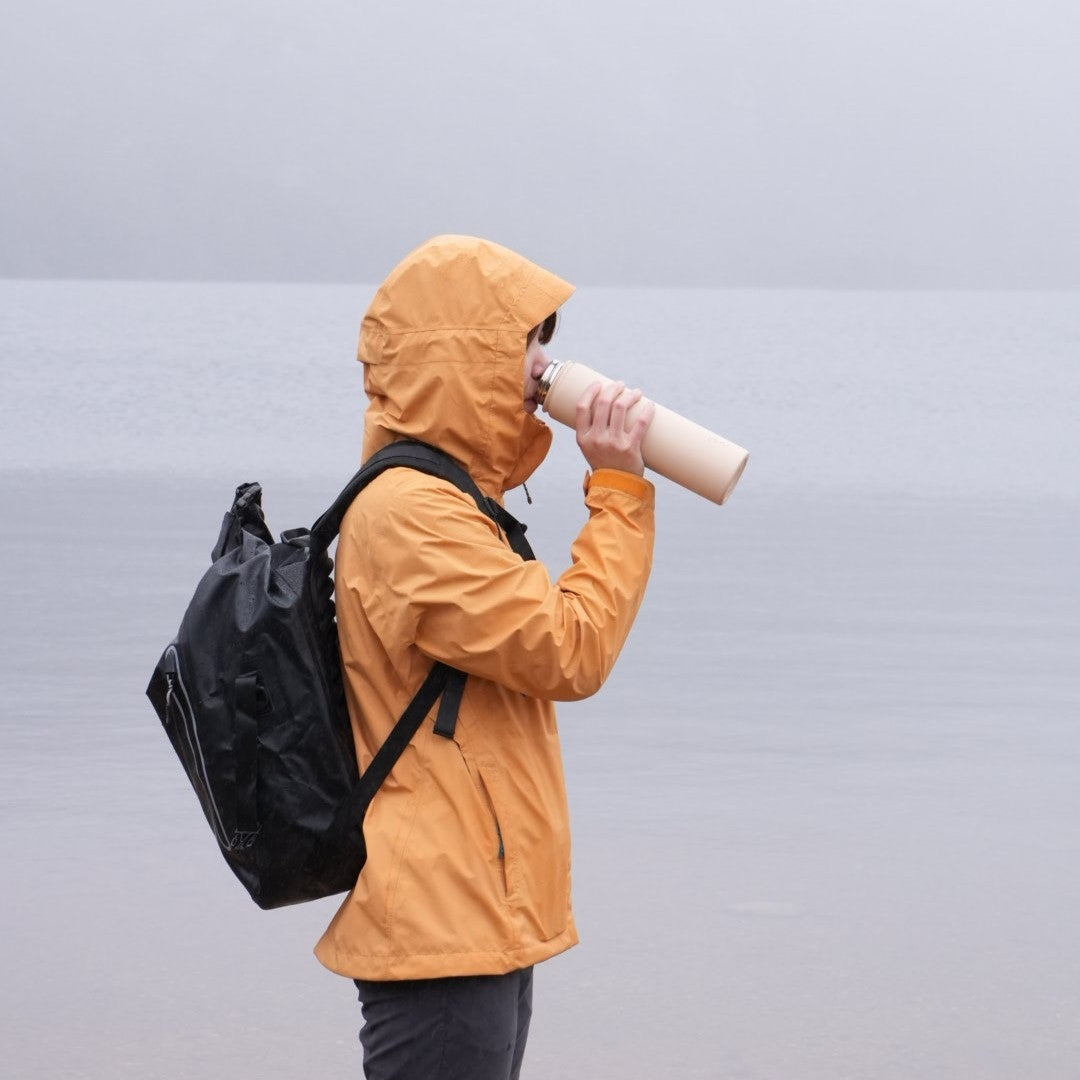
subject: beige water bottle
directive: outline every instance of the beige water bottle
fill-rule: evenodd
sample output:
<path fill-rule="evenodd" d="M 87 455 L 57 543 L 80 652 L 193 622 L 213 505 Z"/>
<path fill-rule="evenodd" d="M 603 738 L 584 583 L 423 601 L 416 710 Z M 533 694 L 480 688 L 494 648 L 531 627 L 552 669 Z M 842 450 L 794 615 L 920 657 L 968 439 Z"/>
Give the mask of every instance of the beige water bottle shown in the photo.
<path fill-rule="evenodd" d="M 739 480 L 749 456 L 747 450 L 656 403 L 655 414 L 642 440 L 642 456 L 647 467 L 688 489 L 718 504 L 723 504 Z M 576 404 L 584 392 L 595 380 L 605 384 L 614 381 L 584 365 L 573 362 L 552 361 L 541 378 L 536 399 L 547 414 L 561 423 L 574 429 Z M 642 405 L 640 401 L 629 412 L 631 419 Z"/>

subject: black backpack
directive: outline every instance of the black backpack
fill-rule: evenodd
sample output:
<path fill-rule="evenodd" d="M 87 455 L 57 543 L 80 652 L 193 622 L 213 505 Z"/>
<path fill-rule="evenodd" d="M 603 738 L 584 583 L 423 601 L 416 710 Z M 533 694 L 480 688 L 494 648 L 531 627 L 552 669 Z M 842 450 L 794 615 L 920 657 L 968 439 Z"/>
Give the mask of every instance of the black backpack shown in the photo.
<path fill-rule="evenodd" d="M 472 496 L 480 510 L 497 523 L 516 552 L 531 559 L 522 525 L 480 490 L 461 467 L 441 451 L 422 443 L 401 440 L 374 454 L 311 529 L 288 529 L 275 544 L 263 517 L 259 484 L 240 485 L 211 555 L 212 565 L 200 581 L 176 634 L 155 668 L 147 693 L 187 774 L 226 861 L 258 905 L 265 910 L 351 890 L 367 858 L 362 826 L 367 805 L 441 694 L 435 731 L 452 738 L 466 675 L 437 662 L 365 772 L 359 777 L 341 674 L 333 593 L 333 564 L 328 552 L 350 503 L 369 482 L 390 467 L 410 467 L 449 481 Z"/>

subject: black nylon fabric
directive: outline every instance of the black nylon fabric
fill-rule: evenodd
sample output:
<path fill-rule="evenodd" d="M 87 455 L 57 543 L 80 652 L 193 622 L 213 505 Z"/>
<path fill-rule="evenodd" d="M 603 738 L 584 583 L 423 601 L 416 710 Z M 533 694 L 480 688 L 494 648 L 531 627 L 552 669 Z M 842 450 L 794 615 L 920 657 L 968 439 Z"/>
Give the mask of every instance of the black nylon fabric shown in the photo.
<path fill-rule="evenodd" d="M 312 529 L 292 529 L 275 543 L 263 519 L 259 484 L 241 485 L 212 552 L 212 564 L 199 583 L 176 636 L 157 663 L 146 692 L 190 781 L 226 861 L 260 908 L 273 908 L 343 892 L 353 887 L 366 859 L 361 823 L 369 800 L 433 705 L 451 669 L 436 665 L 422 689 L 432 700 L 413 700 L 377 758 L 379 769 L 359 780 L 340 667 L 333 595 L 333 565 L 327 551 L 353 498 L 386 468 L 409 467 L 446 479 L 471 495 L 485 514 L 492 516 L 489 503 L 461 467 L 437 449 L 412 441 L 390 445 L 369 460 Z"/>

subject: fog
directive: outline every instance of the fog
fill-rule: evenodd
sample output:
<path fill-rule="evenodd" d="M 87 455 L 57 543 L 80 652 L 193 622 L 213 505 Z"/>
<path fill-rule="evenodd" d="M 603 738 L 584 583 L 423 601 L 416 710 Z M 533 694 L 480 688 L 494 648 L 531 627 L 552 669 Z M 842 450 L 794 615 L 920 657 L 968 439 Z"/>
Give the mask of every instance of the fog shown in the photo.
<path fill-rule="evenodd" d="M 0 47 L 0 276 L 377 281 L 407 249 L 437 231 L 471 232 L 498 238 L 581 284 L 867 287 L 1080 288 L 1080 146 L 1074 108 L 1080 99 L 1080 8 L 1067 0 L 917 0 L 901 5 L 875 0 L 733 0 L 650 5 L 553 1 L 540 5 L 415 2 L 361 5 L 334 0 L 302 5 L 274 0 L 101 1 L 21 0 L 7 7 Z"/>

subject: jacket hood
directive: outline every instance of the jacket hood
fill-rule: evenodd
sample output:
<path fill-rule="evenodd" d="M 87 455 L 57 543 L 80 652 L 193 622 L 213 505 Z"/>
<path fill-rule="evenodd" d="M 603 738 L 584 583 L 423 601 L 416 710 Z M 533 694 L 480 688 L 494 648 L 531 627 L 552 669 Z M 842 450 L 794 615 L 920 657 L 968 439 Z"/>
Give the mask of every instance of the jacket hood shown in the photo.
<path fill-rule="evenodd" d="M 439 236 L 421 245 L 404 258 L 380 286 L 362 321 L 358 357 L 365 365 L 364 378 L 369 404 L 365 417 L 363 459 L 401 437 L 415 438 L 439 447 L 459 461 L 483 490 L 498 496 L 527 479 L 543 459 L 551 443 L 551 429 L 524 410 L 524 357 L 528 332 L 561 306 L 574 291 L 571 285 L 514 252 L 493 242 L 466 236 Z"/>

